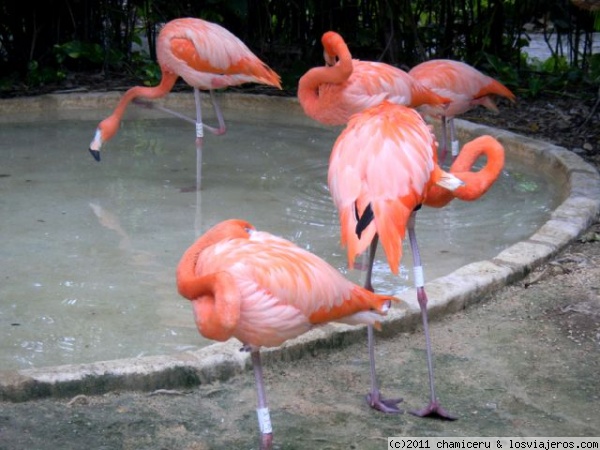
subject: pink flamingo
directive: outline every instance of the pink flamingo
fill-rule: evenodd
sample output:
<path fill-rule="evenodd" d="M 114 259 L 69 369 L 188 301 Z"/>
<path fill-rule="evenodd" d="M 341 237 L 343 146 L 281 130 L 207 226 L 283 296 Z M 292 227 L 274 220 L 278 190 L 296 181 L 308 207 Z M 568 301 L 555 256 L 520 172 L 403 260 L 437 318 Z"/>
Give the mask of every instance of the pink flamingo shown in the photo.
<path fill-rule="evenodd" d="M 353 60 L 347 45 L 338 33 L 329 30 L 322 37 L 326 66 L 312 68 L 300 78 L 298 88 L 298 97 L 301 105 L 308 116 L 326 125 L 345 125 L 352 115 L 379 104 L 385 100 L 395 103 L 414 107 L 427 104 L 439 113 L 443 113 L 442 106 L 451 100 L 435 93 L 402 70 L 380 62 Z"/>
<path fill-rule="evenodd" d="M 349 267 L 353 267 L 356 256 L 369 249 L 369 263 L 365 285 L 367 289 L 373 290 L 371 283 L 372 268 L 378 241 L 382 243 L 391 272 L 397 275 L 402 254 L 402 243 L 407 227 L 413 259 L 418 302 L 420 306 L 425 334 L 430 388 L 430 401 L 428 407 L 412 413 L 421 416 L 437 416 L 447 419 L 455 419 L 440 406 L 435 393 L 431 346 L 428 327 L 427 304 L 422 266 L 414 227 L 416 212 L 425 201 L 429 190 L 436 184 L 452 191 L 463 185 L 461 181 L 452 175 L 442 171 L 436 163 L 436 141 L 430 129 L 419 114 L 413 109 L 385 101 L 383 103 L 353 116 L 334 144 L 329 163 L 328 184 L 340 217 L 341 229 L 341 244 L 346 247 Z M 373 329 L 368 327 L 368 341 L 371 371 L 371 389 L 367 399 L 371 407 L 387 413 L 401 412 L 397 405 L 402 399 L 383 399 L 378 388 L 375 375 Z"/>
<path fill-rule="evenodd" d="M 515 95 L 501 83 L 494 79 L 485 75 L 473 67 L 462 62 L 443 59 L 437 59 L 424 62 L 412 68 L 408 73 L 414 78 L 435 92 L 451 100 L 446 110 L 442 114 L 439 109 L 433 109 L 425 105 L 420 108 L 425 114 L 436 117 L 441 117 L 440 164 L 444 163 L 448 151 L 447 124 L 450 130 L 451 153 L 454 159 L 458 153 L 458 143 L 454 121 L 455 116 L 462 114 L 479 105 L 483 106 L 492 111 L 498 112 L 493 96 L 501 96 L 515 102 Z"/>
<path fill-rule="evenodd" d="M 180 294 L 191 301 L 198 330 L 206 338 L 222 341 L 235 337 L 243 343 L 243 349 L 251 351 L 257 391 L 259 427 L 261 432 L 261 448 L 272 448 L 272 428 L 265 394 L 259 348 L 279 346 L 287 340 L 298 336 L 319 325 L 332 321 L 354 324 L 376 325 L 389 308 L 391 301 L 398 301 L 394 297 L 375 294 L 348 281 L 334 268 L 320 258 L 288 241 L 265 232 L 258 231 L 248 222 L 234 219 L 219 223 L 205 233 L 185 252 L 177 268 L 177 286 Z"/>
<path fill-rule="evenodd" d="M 213 90 L 250 82 L 273 86 L 281 89 L 280 77 L 249 50 L 243 42 L 223 27 L 204 20 L 193 18 L 182 18 L 167 22 L 158 36 L 156 52 L 162 75 L 160 85 L 153 87 L 136 86 L 125 92 L 112 114 L 100 122 L 89 148 L 90 153 L 99 162 L 101 146 L 116 134 L 125 111 L 129 103 L 139 97 L 150 99 L 161 98 L 168 94 L 180 76 L 194 89 L 196 109 L 196 135 L 198 188 L 201 174 L 201 160 L 204 128 L 217 135 L 225 133 L 226 129 L 222 113 L 213 94 Z M 219 124 L 218 128 L 211 127 L 203 123 L 199 89 L 210 91 L 213 107 Z"/>

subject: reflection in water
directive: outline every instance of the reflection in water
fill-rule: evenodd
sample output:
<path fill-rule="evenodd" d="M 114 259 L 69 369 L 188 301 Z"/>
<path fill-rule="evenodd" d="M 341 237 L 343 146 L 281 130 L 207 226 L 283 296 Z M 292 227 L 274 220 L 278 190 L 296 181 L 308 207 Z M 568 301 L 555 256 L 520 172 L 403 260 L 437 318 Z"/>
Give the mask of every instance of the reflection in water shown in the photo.
<path fill-rule="evenodd" d="M 110 230 L 114 231 L 120 238 L 118 247 L 123 253 L 123 262 L 131 268 L 127 269 L 139 275 L 148 275 L 152 281 L 146 281 L 140 280 L 140 286 L 148 286 L 148 291 L 152 297 L 153 305 L 148 307 L 157 307 L 157 313 L 160 323 L 168 327 L 175 326 L 185 326 L 178 317 L 173 317 L 171 313 L 171 303 L 173 299 L 173 293 L 172 288 L 174 272 L 166 271 L 153 252 L 135 249 L 129 236 L 124 230 L 117 216 L 96 203 L 89 203 L 100 224 Z M 168 334 L 173 335 L 178 333 L 172 329 L 168 329 Z M 141 357 L 144 352 L 136 354 Z M 198 191 L 197 198 L 201 195 Z"/>
<path fill-rule="evenodd" d="M 119 220 L 114 214 L 107 211 L 101 206 L 95 203 L 88 203 L 94 213 L 98 219 L 100 224 L 105 227 L 116 232 L 121 239 L 118 247 L 122 250 L 131 250 L 131 240 L 127 234 L 123 229 L 120 224 Z"/>
<path fill-rule="evenodd" d="M 187 124 L 175 119 L 125 121 L 117 137 L 106 146 L 101 163 L 96 163 L 83 150 L 97 121 L 40 121 L 33 130 L 30 124 L 0 124 L 0 168 L 1 212 L 4 241 L 0 253 L 5 269 L 0 287 L 0 324 L 4 336 L 0 344 L 0 367 L 7 369 L 83 362 L 176 352 L 208 344 L 197 334 L 188 302 L 180 298 L 175 288 L 175 267 L 186 248 L 209 227 L 227 218 L 242 218 L 261 228 L 290 240 L 328 261 L 357 283 L 363 282 L 360 270 L 347 270 L 345 251 L 339 247 L 339 223 L 327 187 L 327 163 L 337 130 L 273 124 L 275 118 L 264 119 L 262 125 L 234 122 L 224 136 L 206 136 L 202 191 L 181 192 L 196 183 L 196 155 Z M 532 171 L 508 163 L 507 173 L 484 198 L 473 205 L 456 201 L 441 210 L 423 208 L 416 223 L 428 281 L 469 262 L 491 257 L 510 244 L 528 236 L 547 219 L 556 192 Z M 403 265 L 400 277 L 392 277 L 384 260 L 375 261 L 374 284 L 381 291 L 397 294 L 412 284 Z M 47 147 L 43 153 L 38 150 L 41 135 Z"/>

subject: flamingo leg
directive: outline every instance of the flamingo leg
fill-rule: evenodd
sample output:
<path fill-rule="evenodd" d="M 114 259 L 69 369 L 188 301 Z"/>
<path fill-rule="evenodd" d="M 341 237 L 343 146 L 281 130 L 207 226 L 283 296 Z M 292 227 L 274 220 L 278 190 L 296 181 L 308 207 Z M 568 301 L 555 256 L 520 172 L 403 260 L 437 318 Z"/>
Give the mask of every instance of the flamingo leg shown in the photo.
<path fill-rule="evenodd" d="M 265 393 L 261 360 L 259 350 L 251 350 L 251 358 L 253 366 L 257 396 L 257 412 L 259 427 L 261 433 L 260 450 L 270 450 L 272 446 L 273 435 L 269 411 L 267 406 L 267 402 Z"/>
<path fill-rule="evenodd" d="M 211 101 L 213 105 L 213 109 L 217 119 L 219 125 L 218 128 L 211 127 L 204 125 L 211 132 L 216 135 L 223 135 L 226 131 L 226 127 L 221 109 L 218 103 L 217 99 L 213 90 L 210 90 Z"/>
<path fill-rule="evenodd" d="M 443 166 L 448 152 L 447 127 L 447 120 L 446 116 L 441 116 L 441 131 L 440 135 L 439 154 L 439 166 Z"/>
<path fill-rule="evenodd" d="M 422 417 L 435 417 L 447 420 L 455 420 L 458 418 L 451 415 L 442 407 L 437 399 L 435 392 L 433 362 L 430 336 L 428 324 L 427 302 L 428 301 L 424 287 L 423 271 L 421 263 L 420 253 L 418 247 L 415 229 L 416 210 L 412 212 L 408 224 L 409 240 L 413 257 L 413 262 L 415 277 L 415 284 L 417 291 L 417 297 L 421 312 L 425 337 L 430 393 L 430 403 L 424 408 L 417 411 L 409 411 L 414 415 Z"/>
<path fill-rule="evenodd" d="M 363 287 L 369 291 L 374 292 L 374 289 L 372 285 L 372 275 L 375 256 L 379 239 L 376 233 L 370 245 L 368 253 L 367 270 Z"/>
<path fill-rule="evenodd" d="M 449 121 L 450 133 L 450 139 L 451 149 L 452 161 L 454 161 L 458 155 L 459 153 L 459 144 L 458 140 L 456 136 L 456 131 L 454 119 L 452 116 L 448 121 Z"/>
<path fill-rule="evenodd" d="M 226 127 L 221 109 L 218 103 L 213 90 L 209 90 L 213 107 L 218 123 L 218 128 L 212 127 L 203 123 L 202 117 L 201 100 L 201 94 L 199 88 L 194 88 L 194 93 L 196 112 L 196 120 L 165 107 L 139 98 L 134 100 L 134 104 L 150 109 L 157 109 L 172 115 L 188 122 L 194 123 L 196 127 L 196 142 L 195 140 L 197 158 L 196 169 L 196 189 L 198 192 L 201 188 L 201 179 L 204 129 L 216 135 L 223 135 L 226 131 Z M 182 191 L 186 192 L 193 189 L 186 188 Z"/>
<path fill-rule="evenodd" d="M 201 104 L 200 90 L 194 87 L 194 92 L 196 111 L 196 138 L 195 142 L 197 159 L 196 166 L 196 189 L 198 192 L 201 188 L 202 167 L 203 145 L 203 126 Z"/>
<path fill-rule="evenodd" d="M 398 403 L 402 402 L 403 398 L 395 399 L 384 399 L 379 390 L 376 376 L 374 342 L 374 331 L 372 325 L 367 325 L 368 349 L 370 367 L 371 389 L 366 398 L 367 402 L 371 408 L 378 410 L 385 413 L 402 413 L 403 411 L 397 407 Z M 376 234 L 371 243 L 368 254 L 368 266 L 364 284 L 364 288 L 374 292 L 371 279 L 373 266 L 378 242 L 378 237 Z"/>
<path fill-rule="evenodd" d="M 166 107 L 146 100 L 141 98 L 137 98 L 132 101 L 135 105 L 149 109 L 155 109 L 166 113 L 192 124 L 197 124 L 197 119 L 195 119 Z M 223 135 L 226 131 L 226 124 L 225 126 L 223 115 L 212 90 L 211 89 L 210 93 L 215 113 L 219 125 L 218 128 L 213 127 L 206 124 L 202 123 L 202 127 L 208 131 L 216 135 Z"/>
<path fill-rule="evenodd" d="M 134 105 L 148 109 L 155 109 L 166 113 L 174 116 L 187 122 L 194 124 L 196 123 L 196 120 L 183 114 L 163 106 L 146 100 L 141 98 L 137 98 L 132 101 Z"/>
<path fill-rule="evenodd" d="M 214 110 L 219 124 L 218 128 L 211 127 L 203 123 L 201 101 L 201 93 L 198 88 L 194 88 L 194 93 L 196 113 L 196 120 L 194 121 L 196 128 L 196 138 L 195 143 L 197 160 L 196 165 L 196 182 L 195 191 L 201 191 L 202 170 L 203 148 L 204 128 L 216 135 L 223 135 L 226 131 L 226 127 L 224 121 L 223 115 L 212 90 L 210 92 Z M 183 115 L 180 114 L 159 106 L 158 108 L 165 111 L 173 113 L 177 116 L 187 121 L 193 120 Z M 182 190 L 182 192 L 187 192 L 193 190 L 192 188 L 187 188 Z M 154 104 L 143 103 L 145 106 L 154 107 Z"/>

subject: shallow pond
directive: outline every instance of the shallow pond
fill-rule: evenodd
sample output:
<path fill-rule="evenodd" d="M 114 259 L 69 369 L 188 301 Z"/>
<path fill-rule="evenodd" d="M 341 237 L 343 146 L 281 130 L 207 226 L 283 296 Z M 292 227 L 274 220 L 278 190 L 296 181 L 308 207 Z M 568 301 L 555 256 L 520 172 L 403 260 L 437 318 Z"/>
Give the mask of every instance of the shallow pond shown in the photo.
<path fill-rule="evenodd" d="M 196 158 L 191 125 L 176 119 L 126 119 L 116 137 L 104 146 L 102 162 L 96 163 L 86 150 L 102 112 L 86 111 L 80 117 L 97 116 L 95 120 L 52 120 L 48 117 L 33 121 L 0 124 L 0 212 L 3 242 L 0 251 L 3 273 L 0 289 L 0 366 L 5 370 L 170 353 L 210 344 L 197 333 L 189 304 L 175 290 L 175 267 L 186 248 L 205 230 L 221 220 L 235 217 L 248 220 L 257 227 L 282 236 L 316 253 L 359 283 L 363 279 L 360 270 L 347 271 L 344 251 L 339 246 L 337 215 L 327 190 L 327 166 L 329 153 L 339 130 L 288 124 L 281 115 L 244 121 L 229 121 L 227 135 L 205 137 L 202 191 L 194 192 Z M 424 209 L 418 214 L 417 231 L 428 281 L 467 263 L 491 257 L 512 244 L 531 235 L 547 218 L 557 202 L 557 189 L 530 168 L 509 159 L 504 176 L 484 198 L 475 203 L 454 202 L 442 210 Z M 376 262 L 374 280 L 379 290 L 398 293 L 410 286 L 411 256 L 406 244 L 401 277 L 392 277 L 383 258 Z"/>

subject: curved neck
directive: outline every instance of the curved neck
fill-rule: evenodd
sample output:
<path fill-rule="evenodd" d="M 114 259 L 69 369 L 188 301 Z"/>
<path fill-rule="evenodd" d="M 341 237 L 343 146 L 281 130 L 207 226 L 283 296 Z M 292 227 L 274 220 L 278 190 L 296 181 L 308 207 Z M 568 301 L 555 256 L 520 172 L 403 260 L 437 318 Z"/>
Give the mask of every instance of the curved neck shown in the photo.
<path fill-rule="evenodd" d="M 221 270 L 209 266 L 218 266 L 217 256 L 213 254 L 211 258 L 205 265 L 199 266 L 198 262 L 202 252 L 208 248 L 220 242 L 238 238 L 248 238 L 250 224 L 237 220 L 229 220 L 218 224 L 211 228 L 186 250 L 177 267 L 176 277 L 178 290 L 181 295 L 192 302 L 197 326 L 201 334 L 207 338 L 222 341 L 229 339 L 233 334 L 240 320 L 242 299 L 235 278 L 226 267 Z"/>
<path fill-rule="evenodd" d="M 112 115 L 116 117 L 120 120 L 130 102 L 138 97 L 142 97 L 152 99 L 164 97 L 166 95 L 171 91 L 178 77 L 176 74 L 163 71 L 159 85 L 152 87 L 136 86 L 127 90 L 120 100 Z"/>
<path fill-rule="evenodd" d="M 197 267 L 199 257 L 202 252 L 209 247 L 224 241 L 239 238 L 248 238 L 249 234 L 245 227 L 252 225 L 235 220 L 229 220 L 217 224 L 207 231 L 190 246 L 184 253 L 178 264 L 176 271 L 176 276 L 178 291 L 184 297 L 190 300 L 197 298 L 202 295 L 206 295 L 212 292 L 212 288 L 208 278 L 202 276 L 202 268 Z"/>
<path fill-rule="evenodd" d="M 470 171 L 478 159 L 482 156 L 486 157 L 486 163 L 482 169 L 478 173 L 486 176 L 495 180 L 500 174 L 504 166 L 504 150 L 502 145 L 494 138 L 488 135 L 483 135 L 465 144 L 463 148 L 456 159 L 450 167 L 450 173 L 456 173 Z"/>
<path fill-rule="evenodd" d="M 192 304 L 196 326 L 199 332 L 204 337 L 218 341 L 224 341 L 230 338 L 232 336 L 223 332 L 218 315 L 216 311 L 214 297 L 210 296 L 205 296 L 192 301 Z"/>
<path fill-rule="evenodd" d="M 351 75 L 352 71 L 352 56 L 347 45 L 341 36 L 334 32 L 326 32 L 322 38 L 322 43 L 324 50 L 324 55 L 326 62 L 338 60 L 332 67 L 339 67 L 339 69 L 344 75 L 346 80 Z"/>
<path fill-rule="evenodd" d="M 163 71 L 160 84 L 154 87 L 150 87 L 136 86 L 128 90 L 121 98 L 113 113 L 101 122 L 98 127 L 102 134 L 101 139 L 105 142 L 111 139 L 116 133 L 119 127 L 123 115 L 129 103 L 138 97 L 143 97 L 152 99 L 162 97 L 169 93 L 178 78 L 177 74 Z"/>
<path fill-rule="evenodd" d="M 451 166 L 450 171 L 465 182 L 465 186 L 459 188 L 454 192 L 454 196 L 462 200 L 471 201 L 476 199 L 485 194 L 498 178 L 504 166 L 504 150 L 501 144 L 495 139 L 490 136 L 482 136 L 468 143 L 464 146 L 457 159 Z M 477 172 L 470 171 L 478 158 L 485 155 L 487 160 L 482 169 Z"/>
<path fill-rule="evenodd" d="M 472 201 L 478 199 L 488 191 L 501 174 L 504 166 L 504 149 L 498 141 L 490 136 L 482 136 L 465 144 L 449 171 L 466 184 L 452 192 L 435 185 L 429 189 L 425 204 L 432 207 L 443 207 L 456 197 L 464 201 Z M 476 172 L 471 171 L 475 163 L 482 156 L 486 156 L 486 162 L 482 169 Z"/>
<path fill-rule="evenodd" d="M 333 66 L 316 67 L 309 70 L 300 78 L 298 86 L 298 96 L 302 106 L 306 109 L 318 108 L 319 94 L 319 86 L 326 84 L 341 84 L 348 80 L 352 73 L 353 69 L 352 56 L 346 44 L 339 36 L 332 33 L 325 33 L 323 40 L 324 52 L 327 60 L 338 60 Z M 334 35 L 340 38 L 326 40 L 327 35 Z"/>
<path fill-rule="evenodd" d="M 198 278 L 196 282 L 198 296 L 192 300 L 196 323 L 200 333 L 207 338 L 219 341 L 224 341 L 232 337 L 241 317 L 241 307 L 242 299 L 236 283 L 234 277 L 227 272 L 216 272 Z"/>

